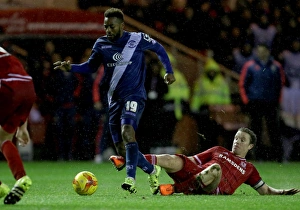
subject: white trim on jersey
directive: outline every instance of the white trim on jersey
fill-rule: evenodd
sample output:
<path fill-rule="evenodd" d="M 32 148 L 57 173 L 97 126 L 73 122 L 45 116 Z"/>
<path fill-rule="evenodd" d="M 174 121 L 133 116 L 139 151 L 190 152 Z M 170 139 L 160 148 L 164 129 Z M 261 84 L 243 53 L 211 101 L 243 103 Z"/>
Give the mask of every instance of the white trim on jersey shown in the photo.
<path fill-rule="evenodd" d="M 0 79 L 2 81 L 10 82 L 13 81 L 31 81 L 31 79 L 29 79 L 23 78 L 25 79 L 19 78 L 3 78 L 5 79 Z"/>
<path fill-rule="evenodd" d="M 3 81 L 8 82 L 19 81 L 23 81 L 27 82 L 32 81 L 32 77 L 30 76 L 26 76 L 18 74 L 14 74 L 10 73 L 8 74 L 9 78 L 3 78 L 1 79 L 0 77 L 0 89 L 1 87 L 1 82 Z"/>
<path fill-rule="evenodd" d="M 9 73 L 8 76 L 10 77 L 23 79 L 32 80 L 32 77 L 30 76 L 26 76 L 18 74 Z"/>

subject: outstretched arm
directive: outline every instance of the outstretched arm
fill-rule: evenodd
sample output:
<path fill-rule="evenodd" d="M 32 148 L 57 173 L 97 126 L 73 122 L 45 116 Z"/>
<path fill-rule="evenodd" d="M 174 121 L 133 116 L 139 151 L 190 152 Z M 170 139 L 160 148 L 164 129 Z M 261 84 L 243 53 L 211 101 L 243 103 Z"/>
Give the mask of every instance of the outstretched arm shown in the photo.
<path fill-rule="evenodd" d="M 71 72 L 84 74 L 87 73 L 93 73 L 97 71 L 102 62 L 102 56 L 94 51 L 93 51 L 91 56 L 90 56 L 89 60 L 80 64 L 71 64 L 70 61 L 58 61 L 53 64 L 54 65 L 54 69 L 57 70 L 69 71 Z"/>
<path fill-rule="evenodd" d="M 86 62 L 79 64 L 70 64 L 70 61 L 58 61 L 54 63 L 54 69 L 57 70 L 68 71 L 76 73 L 83 73 L 81 74 L 87 73 L 91 73 L 96 72 L 97 68 L 98 67 L 92 68 L 90 67 L 88 62 Z"/>
<path fill-rule="evenodd" d="M 300 190 L 298 189 L 293 188 L 291 189 L 276 189 L 267 185 L 268 184 L 264 184 L 263 186 L 257 189 L 257 192 L 261 195 L 293 195 L 300 192 Z"/>

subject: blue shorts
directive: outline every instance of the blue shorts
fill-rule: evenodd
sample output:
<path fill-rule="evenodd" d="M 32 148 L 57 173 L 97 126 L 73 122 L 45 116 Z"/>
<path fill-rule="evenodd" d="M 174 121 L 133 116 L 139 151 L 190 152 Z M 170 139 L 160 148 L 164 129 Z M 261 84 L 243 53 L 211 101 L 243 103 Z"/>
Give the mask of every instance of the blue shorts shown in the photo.
<path fill-rule="evenodd" d="M 145 107 L 145 100 L 140 98 L 141 99 L 132 98 L 128 98 L 125 100 L 121 100 L 113 101 L 110 103 L 109 112 L 109 125 L 111 133 L 114 143 L 116 143 L 122 141 L 121 134 L 121 126 L 125 124 L 129 124 L 130 125 L 136 130 L 137 128 Z"/>

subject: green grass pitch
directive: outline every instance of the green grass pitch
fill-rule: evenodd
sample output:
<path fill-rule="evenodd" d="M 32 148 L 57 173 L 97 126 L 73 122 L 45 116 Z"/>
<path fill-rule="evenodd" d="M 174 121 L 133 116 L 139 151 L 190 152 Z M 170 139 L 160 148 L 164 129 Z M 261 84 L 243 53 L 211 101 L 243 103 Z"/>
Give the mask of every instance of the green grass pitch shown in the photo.
<path fill-rule="evenodd" d="M 16 205 L 3 205 L 3 197 L 0 201 L 0 209 L 3 210 L 71 210 L 116 209 L 120 210 L 149 209 L 171 210 L 180 209 L 184 210 L 197 209 L 226 209 L 230 210 L 234 209 L 245 210 L 250 209 L 261 210 L 276 209 L 285 210 L 300 209 L 300 193 L 293 196 L 261 196 L 249 186 L 243 185 L 231 196 L 207 196 L 193 195 L 188 196 L 180 194 L 169 196 L 151 195 L 148 185 L 147 175 L 138 168 L 137 175 L 137 185 L 138 193 L 131 195 L 121 189 L 120 185 L 124 180 L 126 174 L 125 170 L 117 172 L 110 163 L 96 164 L 92 162 L 49 162 L 24 162 L 27 173 L 31 178 L 33 182 L 32 187 Z M 261 163 L 255 163 L 264 181 L 274 188 L 300 188 L 300 175 L 299 177 L 300 162 L 293 162 L 285 164 L 267 162 Z M 73 191 L 72 184 L 72 180 L 77 173 L 84 170 L 92 171 L 96 176 L 99 183 L 97 191 L 92 196 L 79 196 Z M 0 161 L 0 179 L 11 187 L 15 182 L 5 161 Z M 163 170 L 160 179 L 160 183 L 169 183 L 172 181 Z"/>

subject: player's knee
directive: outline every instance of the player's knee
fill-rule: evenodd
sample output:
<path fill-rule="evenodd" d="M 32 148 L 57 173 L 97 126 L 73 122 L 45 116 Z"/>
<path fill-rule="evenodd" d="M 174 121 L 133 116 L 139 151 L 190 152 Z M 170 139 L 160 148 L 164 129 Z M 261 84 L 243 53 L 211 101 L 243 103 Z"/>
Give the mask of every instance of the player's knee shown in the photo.
<path fill-rule="evenodd" d="M 211 170 L 214 170 L 221 171 L 221 166 L 217 163 L 215 163 L 210 166 Z"/>
<path fill-rule="evenodd" d="M 221 166 L 219 164 L 215 163 L 213 164 L 208 168 L 210 168 L 209 170 L 212 175 L 216 178 L 221 176 L 222 174 Z"/>
<path fill-rule="evenodd" d="M 211 165 L 201 172 L 202 181 L 210 183 L 211 182 L 214 180 L 219 179 L 222 175 L 222 171 L 220 165 L 216 163 L 215 163 Z"/>
<path fill-rule="evenodd" d="M 208 167 L 203 171 L 201 173 L 201 180 L 204 185 L 204 186 L 202 189 L 207 192 L 211 192 L 216 189 L 220 182 L 222 174 L 222 172 L 221 168 L 219 164 L 215 163 Z"/>

